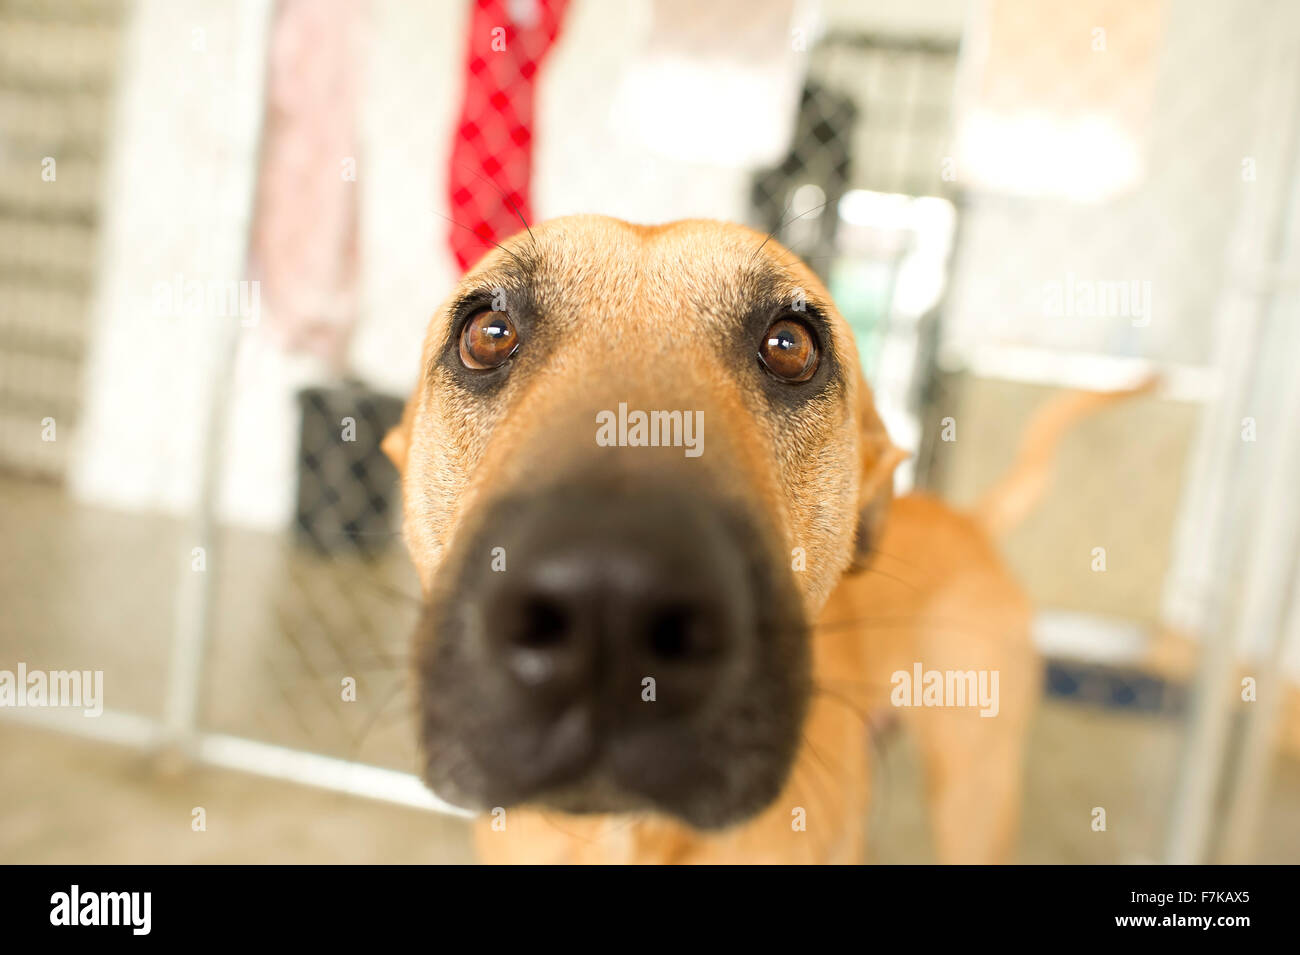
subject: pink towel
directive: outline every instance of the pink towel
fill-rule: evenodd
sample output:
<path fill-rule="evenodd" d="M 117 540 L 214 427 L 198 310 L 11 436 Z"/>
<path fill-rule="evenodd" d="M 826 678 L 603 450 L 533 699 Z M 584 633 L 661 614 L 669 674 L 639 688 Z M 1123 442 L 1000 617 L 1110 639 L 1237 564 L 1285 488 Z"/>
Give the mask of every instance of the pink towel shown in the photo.
<path fill-rule="evenodd" d="M 338 369 L 343 367 L 348 337 L 356 315 L 357 238 L 356 121 L 360 67 L 359 34 L 364 24 L 365 0 L 280 0 L 271 39 L 266 112 L 251 253 L 253 277 L 261 282 L 261 294 L 273 332 L 288 349 L 316 352 Z"/>

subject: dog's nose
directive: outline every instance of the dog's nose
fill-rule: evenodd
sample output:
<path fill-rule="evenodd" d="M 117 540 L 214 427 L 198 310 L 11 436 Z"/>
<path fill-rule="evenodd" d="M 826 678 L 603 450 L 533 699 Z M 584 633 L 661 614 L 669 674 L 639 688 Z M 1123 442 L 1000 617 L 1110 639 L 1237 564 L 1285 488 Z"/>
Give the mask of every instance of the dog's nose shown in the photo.
<path fill-rule="evenodd" d="M 589 709 L 599 733 L 601 724 L 641 723 L 698 710 L 742 665 L 754 630 L 746 562 L 740 546 L 716 512 L 687 494 L 584 496 L 561 494 L 527 509 L 534 517 L 521 519 L 503 508 L 502 526 L 487 531 L 483 540 L 504 540 L 504 569 L 489 573 L 477 595 L 484 644 L 491 659 L 508 674 L 516 704 L 539 713 L 568 711 L 581 704 Z"/>

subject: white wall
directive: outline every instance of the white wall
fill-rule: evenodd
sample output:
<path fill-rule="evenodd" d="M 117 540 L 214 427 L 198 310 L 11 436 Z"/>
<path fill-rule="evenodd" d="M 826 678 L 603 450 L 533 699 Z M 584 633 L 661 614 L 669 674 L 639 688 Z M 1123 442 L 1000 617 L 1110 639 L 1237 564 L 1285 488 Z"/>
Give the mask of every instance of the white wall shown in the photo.
<path fill-rule="evenodd" d="M 233 319 L 158 311 L 154 287 L 179 277 L 200 282 L 241 278 L 257 138 L 266 4 L 250 0 L 237 3 L 203 0 L 181 5 L 161 0 L 140 0 L 131 7 L 105 183 L 99 269 L 91 316 L 82 418 L 70 480 L 74 492 L 87 500 L 125 507 L 173 510 L 189 506 L 199 479 L 198 466 L 214 354 Z"/>
<path fill-rule="evenodd" d="M 1242 178 L 1242 160 L 1256 148 L 1256 133 L 1269 119 L 1260 115 L 1261 52 L 1272 32 L 1300 29 L 1300 6 L 1271 0 L 1241 0 L 1232 4 L 1208 4 L 1192 0 L 1168 0 L 1164 9 L 1150 105 L 1137 142 L 1144 177 L 1134 188 L 1103 202 L 1016 198 L 977 190 L 966 195 L 946 329 L 948 351 L 962 353 L 994 343 L 1092 351 L 1197 364 L 1210 362 L 1214 313 L 1222 283 L 1229 278 L 1227 239 L 1245 190 L 1257 187 Z M 1136 328 L 1128 317 L 1060 317 L 1049 314 L 1043 301 L 1047 282 L 1064 282 L 1069 274 L 1082 281 L 1149 281 L 1152 299 L 1150 325 Z M 1125 7 L 1118 5 L 1107 25 L 1115 35 L 1125 27 Z M 1287 175 L 1285 170 L 1261 168 L 1259 177 Z M 1141 77 L 1135 78 L 1132 96 L 1143 96 Z M 1066 40 L 1056 37 L 1043 39 L 1045 49 Z M 1082 32 L 1074 39 L 1085 45 L 1089 37 Z"/>

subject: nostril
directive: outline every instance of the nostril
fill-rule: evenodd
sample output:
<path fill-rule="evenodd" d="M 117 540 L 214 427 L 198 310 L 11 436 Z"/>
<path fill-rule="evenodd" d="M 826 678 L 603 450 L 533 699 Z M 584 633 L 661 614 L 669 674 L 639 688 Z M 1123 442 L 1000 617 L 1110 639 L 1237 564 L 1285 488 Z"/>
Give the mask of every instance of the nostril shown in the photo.
<path fill-rule="evenodd" d="M 540 596 L 525 600 L 522 606 L 520 624 L 514 635 L 514 643 L 523 649 L 544 650 L 557 648 L 565 642 L 570 623 L 569 616 L 564 607 L 552 600 Z"/>
<path fill-rule="evenodd" d="M 651 615 L 648 627 L 648 641 L 651 654 L 658 660 L 665 663 L 678 663 L 695 661 L 711 656 L 715 647 L 704 617 L 697 609 L 686 605 L 674 605 L 657 610 Z"/>

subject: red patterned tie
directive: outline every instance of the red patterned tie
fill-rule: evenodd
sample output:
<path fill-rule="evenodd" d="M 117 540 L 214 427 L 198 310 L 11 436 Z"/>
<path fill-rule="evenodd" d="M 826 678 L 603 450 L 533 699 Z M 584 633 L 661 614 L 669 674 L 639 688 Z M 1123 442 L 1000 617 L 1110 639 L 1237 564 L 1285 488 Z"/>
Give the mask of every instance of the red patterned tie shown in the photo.
<path fill-rule="evenodd" d="M 519 217 L 531 216 L 529 189 L 531 166 L 535 83 L 541 63 L 556 40 L 568 0 L 475 0 L 471 16 L 463 103 L 452 152 L 448 179 L 450 214 L 456 224 L 450 225 L 449 242 L 462 270 L 468 269 L 495 243 L 522 229 Z"/>

